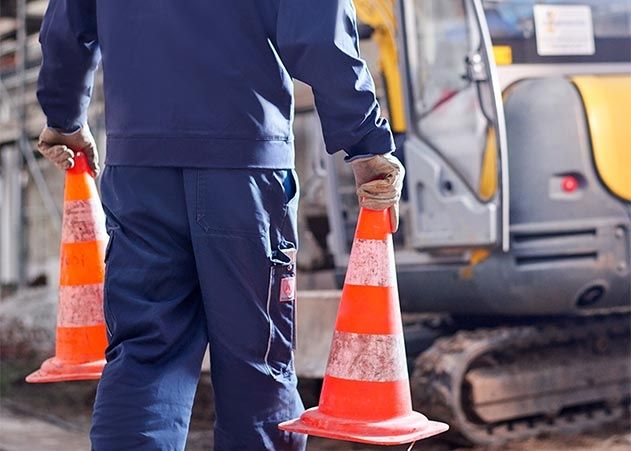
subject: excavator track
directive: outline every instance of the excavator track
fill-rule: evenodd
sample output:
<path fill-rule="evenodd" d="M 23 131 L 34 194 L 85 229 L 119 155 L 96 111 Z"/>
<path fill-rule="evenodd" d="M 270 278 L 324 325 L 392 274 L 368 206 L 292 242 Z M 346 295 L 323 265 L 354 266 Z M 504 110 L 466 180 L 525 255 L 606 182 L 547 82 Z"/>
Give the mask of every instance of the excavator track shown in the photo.
<path fill-rule="evenodd" d="M 456 441 L 481 445 L 496 444 L 553 432 L 575 432 L 593 428 L 618 420 L 628 412 L 631 394 L 630 317 L 628 313 L 604 314 L 543 322 L 533 326 L 507 326 L 461 331 L 452 336 L 440 338 L 417 358 L 411 380 L 415 406 L 432 418 L 450 423 Z"/>

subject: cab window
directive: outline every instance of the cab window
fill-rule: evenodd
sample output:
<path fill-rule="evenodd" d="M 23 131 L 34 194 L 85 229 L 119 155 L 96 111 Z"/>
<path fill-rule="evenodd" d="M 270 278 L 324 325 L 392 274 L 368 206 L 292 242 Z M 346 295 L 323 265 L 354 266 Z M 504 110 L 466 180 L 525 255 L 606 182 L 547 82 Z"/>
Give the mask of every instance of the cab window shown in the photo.
<path fill-rule="evenodd" d="M 512 49 L 512 64 L 559 63 L 584 63 L 623 62 L 627 63 L 631 61 L 631 2 L 627 0 L 590 0 L 586 1 L 568 0 L 483 0 L 484 7 L 494 45 L 508 46 Z M 584 40 L 591 40 L 591 45 L 585 45 Z M 546 22 L 547 16 L 551 19 Z"/>
<path fill-rule="evenodd" d="M 441 155 L 473 193 L 481 200 L 489 200 L 495 190 L 482 190 L 485 160 L 494 161 L 494 135 L 495 110 L 492 103 L 491 87 L 479 28 L 470 2 L 465 0 L 415 0 L 413 20 L 408 25 L 407 38 L 413 99 L 413 125 L 423 141 Z M 479 71 L 478 75 L 471 72 L 476 66 Z"/>

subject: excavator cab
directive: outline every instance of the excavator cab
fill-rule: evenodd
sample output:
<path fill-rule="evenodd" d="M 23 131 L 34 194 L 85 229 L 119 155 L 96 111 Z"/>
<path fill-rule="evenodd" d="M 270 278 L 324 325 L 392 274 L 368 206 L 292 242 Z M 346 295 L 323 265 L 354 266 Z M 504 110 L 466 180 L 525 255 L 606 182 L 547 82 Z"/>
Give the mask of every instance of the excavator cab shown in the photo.
<path fill-rule="evenodd" d="M 386 94 L 383 99 L 399 143 L 397 154 L 407 167 L 406 184 L 401 211 L 401 227 L 395 238 L 402 308 L 410 313 L 434 311 L 481 316 L 533 316 L 573 314 L 588 310 L 628 306 L 631 293 L 630 244 L 631 138 L 624 123 L 631 114 L 630 43 L 631 5 L 619 0 L 558 1 L 474 0 L 355 0 L 359 18 L 374 29 Z M 352 175 L 341 159 L 328 161 L 330 246 L 341 283 L 357 215 Z"/>
<path fill-rule="evenodd" d="M 481 5 L 475 2 L 435 1 L 405 1 L 400 3 L 401 33 L 408 38 L 403 41 L 405 58 L 402 66 L 409 122 L 404 154 L 406 164 L 410 169 L 407 176 L 408 202 L 406 214 L 409 245 L 418 250 L 454 254 L 465 249 L 500 249 L 505 252 L 509 249 L 508 176 L 506 149 L 506 129 L 500 90 L 485 16 L 476 10 Z"/>
<path fill-rule="evenodd" d="M 400 251 L 431 250 L 439 256 L 447 249 L 451 261 L 458 252 L 462 261 L 466 260 L 471 249 L 508 249 L 508 176 L 505 161 L 506 137 L 500 90 L 493 60 L 492 46 L 483 14 L 476 14 L 474 3 L 437 1 L 417 2 L 401 2 L 400 28 L 413 39 L 406 39 L 397 47 L 394 43 L 394 31 L 397 27 L 391 1 L 357 0 L 359 17 L 373 27 L 381 50 L 381 68 L 384 75 L 390 119 L 399 145 L 396 153 L 408 168 L 401 231 L 396 238 Z M 333 246 L 337 261 L 345 261 L 352 233 L 355 204 L 346 194 L 350 187 L 347 169 L 338 161 L 329 165 L 335 176 L 329 178 L 333 195 L 329 216 L 336 241 L 342 246 Z"/>
<path fill-rule="evenodd" d="M 400 285 L 408 287 L 408 280 L 415 286 L 414 278 L 418 268 L 433 264 L 463 265 L 495 249 L 505 252 L 509 247 L 509 196 L 505 122 L 492 45 L 480 3 L 465 1 L 426 1 L 356 0 L 359 19 L 373 28 L 373 38 L 378 44 L 386 94 L 382 101 L 389 114 L 398 147 L 395 153 L 405 164 L 407 171 L 401 213 L 401 227 L 395 238 Z M 328 161 L 329 203 L 328 214 L 332 232 L 331 250 L 341 279 L 348 256 L 357 212 L 351 174 L 340 158 Z M 412 298 L 402 293 L 404 309 L 414 310 Z M 410 291 L 419 292 L 410 285 Z"/>

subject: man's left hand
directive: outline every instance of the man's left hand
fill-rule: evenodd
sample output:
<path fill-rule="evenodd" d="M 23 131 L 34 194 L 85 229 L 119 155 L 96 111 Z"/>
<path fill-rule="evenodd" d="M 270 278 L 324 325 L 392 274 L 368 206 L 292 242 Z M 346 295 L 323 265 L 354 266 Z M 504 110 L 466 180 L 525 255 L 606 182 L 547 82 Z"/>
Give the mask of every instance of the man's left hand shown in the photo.
<path fill-rule="evenodd" d="M 95 178 L 99 174 L 98 153 L 94 139 L 87 124 L 73 133 L 66 134 L 47 126 L 40 135 L 37 147 L 41 154 L 56 165 L 59 169 L 64 170 L 74 167 L 74 158 L 76 152 L 81 152 L 85 154 L 90 168 Z"/>

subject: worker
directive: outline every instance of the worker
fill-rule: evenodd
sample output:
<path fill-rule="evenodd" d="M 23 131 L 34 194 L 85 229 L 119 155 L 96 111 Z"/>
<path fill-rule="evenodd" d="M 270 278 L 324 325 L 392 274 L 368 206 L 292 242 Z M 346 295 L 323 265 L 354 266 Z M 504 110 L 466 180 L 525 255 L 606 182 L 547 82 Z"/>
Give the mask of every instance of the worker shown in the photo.
<path fill-rule="evenodd" d="M 96 69 L 102 59 L 107 139 L 105 164 L 100 183 L 109 239 L 105 257 L 104 312 L 108 335 L 107 362 L 97 390 L 90 435 L 93 451 L 184 450 L 194 396 L 205 351 L 210 344 L 211 370 L 216 412 L 214 443 L 215 450 L 303 450 L 307 437 L 278 430 L 278 423 L 298 416 L 303 410 L 293 363 L 295 332 L 295 255 L 298 245 L 296 226 L 299 187 L 293 167 L 293 77 L 311 85 L 329 154 L 344 150 L 354 172 L 361 205 L 378 210 L 390 208 L 393 231 L 398 225 L 398 206 L 404 170 L 392 153 L 393 137 L 376 99 L 374 82 L 359 52 L 355 11 L 351 0 L 255 0 L 229 1 L 51 0 L 40 31 L 43 56 L 37 95 L 48 121 L 38 143 L 39 151 L 63 170 L 73 166 L 76 152 L 84 152 L 95 175 L 99 172 L 97 149 L 86 120 Z"/>

